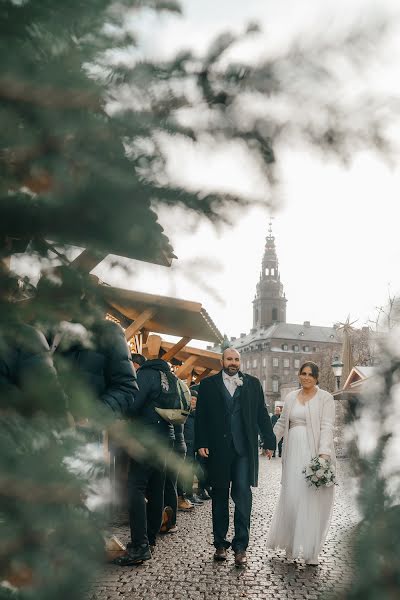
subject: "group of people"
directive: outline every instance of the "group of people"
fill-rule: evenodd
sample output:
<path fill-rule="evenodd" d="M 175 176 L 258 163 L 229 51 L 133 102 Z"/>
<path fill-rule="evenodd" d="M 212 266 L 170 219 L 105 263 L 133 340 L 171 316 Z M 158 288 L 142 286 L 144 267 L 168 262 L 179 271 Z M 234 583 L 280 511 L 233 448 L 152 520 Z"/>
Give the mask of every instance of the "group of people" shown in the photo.
<path fill-rule="evenodd" d="M 162 417 L 157 409 L 159 398 L 166 386 L 175 385 L 170 365 L 161 358 L 146 360 L 140 355 L 131 356 L 121 326 L 104 319 L 93 327 L 93 338 L 90 347 L 78 342 L 63 347 L 61 330 L 48 332 L 47 338 L 32 327 L 18 324 L 19 335 L 5 340 L 0 349 L 0 387 L 10 389 L 29 381 L 29 369 L 37 375 L 39 365 L 51 380 L 58 377 L 52 361 L 60 354 L 79 371 L 105 408 L 118 418 L 134 418 L 174 453 L 187 456 L 195 466 L 196 455 L 203 466 L 197 470 L 200 495 L 193 495 L 193 480 L 188 483 L 180 480 L 176 469 L 169 469 L 167 452 L 164 464 L 155 464 L 147 457 L 131 457 L 128 480 L 128 503 L 131 537 L 126 554 L 117 560 L 121 566 L 135 565 L 151 559 L 159 533 L 176 531 L 176 516 L 178 508 L 189 510 L 211 496 L 214 545 L 214 561 L 226 561 L 228 547 L 232 547 L 237 568 L 247 565 L 246 551 L 249 543 L 252 500 L 251 487 L 257 486 L 259 462 L 259 435 L 262 442 L 263 453 L 270 459 L 276 450 L 282 455 L 282 488 L 269 531 L 267 547 L 285 549 L 288 561 L 302 555 L 307 564 L 315 565 L 329 526 L 335 487 L 310 488 L 302 472 L 312 458 L 317 456 L 334 463 L 335 457 L 333 442 L 334 404 L 332 396 L 318 387 L 318 367 L 312 362 L 304 362 L 299 371 L 299 389 L 288 395 L 273 429 L 260 382 L 256 377 L 240 372 L 240 354 L 231 347 L 222 353 L 220 373 L 203 379 L 191 392 L 192 411 L 184 425 L 173 425 Z M 229 494 L 234 502 L 234 538 L 228 542 L 229 514 Z M 284 446 L 278 446 L 284 437 Z"/>
<path fill-rule="evenodd" d="M 196 470 L 198 481 L 198 494 L 193 492 L 193 477 L 179 478 L 179 469 L 169 464 L 171 455 L 167 454 L 164 464 L 155 463 L 150 459 L 130 458 L 128 481 L 128 504 L 131 538 L 125 555 L 117 558 L 115 562 L 121 566 L 135 565 L 150 559 L 154 552 L 158 535 L 164 533 L 174 533 L 177 529 L 177 510 L 191 511 L 210 497 L 207 491 L 206 474 L 199 464 Z M 158 402 L 163 382 L 162 373 L 171 380 L 171 365 L 162 358 L 147 360 L 141 354 L 132 354 L 133 365 L 136 369 L 138 389 L 135 399 L 132 415 L 150 432 L 158 439 L 163 440 L 164 446 L 169 448 L 170 452 L 190 462 L 195 472 L 194 425 L 198 390 L 190 388 L 191 411 L 184 424 L 174 425 L 163 419 L 157 411 Z"/>

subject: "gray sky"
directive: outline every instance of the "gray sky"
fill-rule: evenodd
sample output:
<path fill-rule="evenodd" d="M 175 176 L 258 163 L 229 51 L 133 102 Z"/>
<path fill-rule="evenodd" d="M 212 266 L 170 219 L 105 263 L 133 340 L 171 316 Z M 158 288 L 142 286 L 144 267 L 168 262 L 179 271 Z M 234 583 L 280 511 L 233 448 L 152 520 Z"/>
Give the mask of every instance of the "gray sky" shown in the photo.
<path fill-rule="evenodd" d="M 392 293 L 400 292 L 400 243 L 398 233 L 400 218 L 398 195 L 400 176 L 398 168 L 385 163 L 371 153 L 362 153 L 348 169 L 300 146 L 279 148 L 283 202 L 276 214 L 273 226 L 280 263 L 281 277 L 288 300 L 287 320 L 294 323 L 309 320 L 314 324 L 329 325 L 350 316 L 361 326 L 375 315 L 375 306 L 385 304 L 389 287 Z M 134 275 L 127 277 L 117 270 L 110 274 L 103 268 L 99 271 L 108 282 L 135 289 L 201 301 L 222 331 L 231 336 L 247 331 L 252 325 L 252 301 L 259 275 L 268 223 L 268 211 L 254 209 L 233 214 L 234 226 L 216 231 L 212 226 L 181 214 L 178 210 L 158 211 L 160 220 L 171 240 L 179 259 L 171 269 L 136 263 Z M 142 43 L 147 55 L 168 57 L 181 48 L 191 47 L 198 52 L 203 51 L 214 36 L 222 30 L 241 31 L 250 20 L 260 22 L 264 33 L 256 42 L 243 44 L 235 51 L 241 60 L 250 60 L 285 47 L 297 32 L 327 27 L 332 30 L 368 19 L 371 14 L 378 17 L 376 2 L 354 0 L 316 1 L 300 2 L 296 0 L 235 2 L 224 0 L 186 0 L 184 18 L 146 16 L 141 27 Z M 240 149 L 201 151 L 177 141 L 169 157 L 168 169 L 172 179 L 202 189 L 231 189 L 255 197 L 262 197 L 263 189 L 256 169 Z M 400 93 L 397 72 L 398 48 L 389 47 L 371 66 L 371 86 L 391 94 Z M 400 14 L 396 1 L 382 0 L 378 9 Z"/>

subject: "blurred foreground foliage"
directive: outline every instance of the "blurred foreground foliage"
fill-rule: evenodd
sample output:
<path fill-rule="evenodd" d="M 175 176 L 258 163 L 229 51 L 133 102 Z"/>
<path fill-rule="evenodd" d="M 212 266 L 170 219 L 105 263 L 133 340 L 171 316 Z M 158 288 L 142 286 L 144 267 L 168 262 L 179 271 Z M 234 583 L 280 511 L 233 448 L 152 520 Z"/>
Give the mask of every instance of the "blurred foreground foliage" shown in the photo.
<path fill-rule="evenodd" d="M 399 330 L 398 327 L 380 336 L 380 362 L 365 392 L 351 408 L 355 418 L 351 420 L 348 426 L 349 447 L 354 475 L 358 483 L 357 499 L 361 518 L 354 532 L 353 544 L 355 570 L 353 574 L 351 587 L 338 598 L 357 600 L 393 600 L 399 596 L 400 582 L 400 541 L 398 533 L 400 526 L 400 480 L 399 457 L 400 442 L 399 433 L 399 392 L 400 374 Z"/>
<path fill-rule="evenodd" d="M 337 56 L 354 72 L 361 73 L 385 28 L 376 22 L 370 31 L 352 32 L 339 41 L 325 37 L 294 45 L 286 52 L 253 66 L 228 60 L 230 50 L 246 36 L 257 35 L 257 27 L 251 26 L 240 36 L 220 35 L 202 57 L 188 51 L 164 61 L 139 60 L 135 31 L 126 24 L 140 18 L 142 9 L 179 12 L 178 3 L 159 0 L 101 0 L 57 2 L 53 0 L 2 0 L 0 4 L 0 52 L 2 59 L 0 93 L 0 258 L 8 268 L 11 254 L 22 253 L 52 263 L 70 264 L 67 248 L 74 243 L 101 257 L 110 253 L 167 265 L 173 260 L 173 250 L 156 217 L 157 205 L 178 206 L 214 221 L 229 220 L 229 207 L 246 207 L 254 200 L 235 193 L 204 192 L 175 184 L 168 176 L 167 153 L 178 139 L 201 147 L 239 144 L 254 161 L 266 185 L 265 204 L 272 204 L 279 179 L 279 144 L 301 141 L 347 162 L 357 150 L 371 148 L 387 152 L 386 130 L 392 106 L 380 111 L 380 99 L 368 93 L 343 95 L 333 59 Z M 45 328 L 59 322 L 63 310 L 89 334 L 98 318 L 104 317 L 95 286 L 82 273 L 92 301 L 83 303 L 79 290 L 64 299 L 48 297 L 32 303 L 33 287 L 19 283 L 5 268 L 0 270 L 0 355 L 31 361 L 23 379 L 1 381 L 0 428 L 0 582 L 0 598 L 61 599 L 84 597 L 102 559 L 102 531 L 104 526 L 104 479 L 107 475 L 99 449 L 103 430 L 111 429 L 112 437 L 133 456 L 149 455 L 162 461 L 163 447 L 146 436 L 134 423 L 117 421 L 102 409 L 76 373 L 64 364 L 57 379 L 51 360 L 43 354 L 37 332 L 28 323 Z M 72 427 L 67 413 L 71 410 L 91 422 L 91 432 Z"/>

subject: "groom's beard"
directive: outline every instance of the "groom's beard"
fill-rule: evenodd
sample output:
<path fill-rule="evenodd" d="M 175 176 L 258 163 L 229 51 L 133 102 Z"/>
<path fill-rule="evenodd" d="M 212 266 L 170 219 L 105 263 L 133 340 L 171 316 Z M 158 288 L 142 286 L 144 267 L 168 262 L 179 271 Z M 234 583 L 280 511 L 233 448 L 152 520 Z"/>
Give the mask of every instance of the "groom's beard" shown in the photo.
<path fill-rule="evenodd" d="M 227 375 L 232 376 L 239 372 L 239 368 L 240 367 L 231 365 L 232 366 L 224 367 L 223 369 L 224 371 Z"/>

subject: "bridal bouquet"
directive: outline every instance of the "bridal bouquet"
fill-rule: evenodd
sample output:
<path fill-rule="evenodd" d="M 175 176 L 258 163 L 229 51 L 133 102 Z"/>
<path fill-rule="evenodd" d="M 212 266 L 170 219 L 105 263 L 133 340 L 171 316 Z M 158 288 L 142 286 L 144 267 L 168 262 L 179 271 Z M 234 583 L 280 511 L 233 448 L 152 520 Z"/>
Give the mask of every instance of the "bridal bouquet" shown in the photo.
<path fill-rule="evenodd" d="M 303 473 L 307 482 L 308 482 L 310 486 L 318 488 L 323 486 L 330 487 L 337 484 L 336 479 L 336 473 L 335 468 L 331 461 L 318 456 L 313 458 L 308 466 L 303 469 Z"/>

